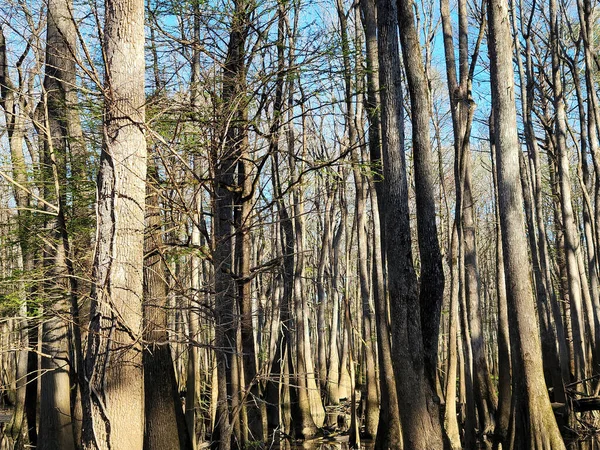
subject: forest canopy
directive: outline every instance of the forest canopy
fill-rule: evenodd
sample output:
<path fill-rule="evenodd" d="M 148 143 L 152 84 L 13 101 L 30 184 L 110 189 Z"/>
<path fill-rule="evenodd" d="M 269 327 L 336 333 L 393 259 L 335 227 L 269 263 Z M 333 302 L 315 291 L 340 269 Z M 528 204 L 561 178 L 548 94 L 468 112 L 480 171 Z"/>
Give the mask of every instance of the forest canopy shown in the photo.
<path fill-rule="evenodd" d="M 470 449 L 553 450 L 595 448 L 590 437 L 600 431 L 600 104 L 600 6 L 594 0 L 184 0 L 8 0 L 0 4 L 0 449 L 225 450 L 297 446 L 407 450 L 451 450 Z"/>

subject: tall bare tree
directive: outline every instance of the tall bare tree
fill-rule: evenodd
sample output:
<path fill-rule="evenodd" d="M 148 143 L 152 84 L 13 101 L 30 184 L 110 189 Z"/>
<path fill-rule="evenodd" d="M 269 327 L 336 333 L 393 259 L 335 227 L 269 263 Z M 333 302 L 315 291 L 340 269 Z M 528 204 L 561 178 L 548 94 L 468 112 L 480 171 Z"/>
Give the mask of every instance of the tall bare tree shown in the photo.
<path fill-rule="evenodd" d="M 107 0 L 105 4 L 104 44 L 105 68 L 103 142 L 98 179 L 97 240 L 93 271 L 93 285 L 88 344 L 84 367 L 86 382 L 82 388 L 83 412 L 83 448 L 88 449 L 139 449 L 143 447 L 144 425 L 144 393 L 141 337 L 142 329 L 143 267 L 146 165 L 144 70 L 144 0 Z"/>
<path fill-rule="evenodd" d="M 545 387 L 542 363 L 540 339 L 529 272 L 522 269 L 529 266 L 522 208 L 523 198 L 520 183 L 518 156 L 520 149 L 517 133 L 517 128 L 512 50 L 508 4 L 499 0 L 488 0 L 489 39 L 492 91 L 492 105 L 494 113 L 494 139 L 497 155 L 498 191 L 503 250 L 513 367 L 513 429 L 511 435 L 513 442 L 505 442 L 506 448 L 523 449 L 565 449 Z"/>

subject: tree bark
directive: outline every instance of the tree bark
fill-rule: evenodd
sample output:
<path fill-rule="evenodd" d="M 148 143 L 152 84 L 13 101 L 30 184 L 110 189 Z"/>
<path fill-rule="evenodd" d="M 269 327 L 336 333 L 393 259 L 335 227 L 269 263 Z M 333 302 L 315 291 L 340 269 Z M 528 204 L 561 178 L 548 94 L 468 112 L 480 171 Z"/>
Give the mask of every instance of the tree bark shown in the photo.
<path fill-rule="evenodd" d="M 42 354 L 51 356 L 42 358 L 39 441 L 38 447 L 42 449 L 74 449 L 75 445 L 71 414 L 71 388 L 69 356 L 68 323 L 65 319 L 69 313 L 69 290 L 73 288 L 68 266 L 69 251 L 65 214 L 65 202 L 66 192 L 60 187 L 67 183 L 67 153 L 70 139 L 68 126 L 70 115 L 67 95 L 76 86 L 75 51 L 76 34 L 69 1 L 53 0 L 48 3 L 48 18 L 46 52 L 46 71 L 44 80 L 42 104 L 37 107 L 44 109 L 40 115 L 45 121 L 37 127 L 42 132 L 44 148 L 45 199 L 59 206 L 58 215 L 46 225 L 52 231 L 48 239 L 51 245 L 46 245 L 44 255 L 45 263 L 54 281 L 45 283 L 47 296 L 57 299 L 47 306 L 46 311 L 49 317 L 43 322 L 42 343 Z"/>
<path fill-rule="evenodd" d="M 541 347 L 529 271 L 522 268 L 529 266 L 522 208 L 523 200 L 520 184 L 518 160 L 519 145 L 517 130 L 510 24 L 507 4 L 499 0 L 488 0 L 489 46 L 491 69 L 492 103 L 494 114 L 494 141 L 497 151 L 498 192 L 507 296 L 513 366 L 514 449 L 565 449 L 564 444 L 554 417 L 545 387 L 541 354 Z"/>
<path fill-rule="evenodd" d="M 148 170 L 146 210 L 146 235 L 144 241 L 144 339 L 147 345 L 143 352 L 145 407 L 145 421 L 144 450 L 188 450 L 192 448 L 179 395 L 167 332 L 168 323 L 167 294 L 167 286 L 164 258 L 161 251 L 163 244 L 162 221 L 159 199 L 159 184 L 157 168 L 152 162 Z"/>
<path fill-rule="evenodd" d="M 404 142 L 400 61 L 397 37 L 398 25 L 396 4 L 392 1 L 382 1 L 377 4 L 379 70 L 381 93 L 383 174 L 383 203 L 386 213 L 383 218 L 385 233 L 384 243 L 388 269 L 388 284 L 392 330 L 394 365 L 404 445 L 405 449 L 443 449 L 443 442 L 437 407 L 433 402 L 432 389 L 425 376 L 423 342 L 416 274 L 413 265 L 408 204 L 408 190 L 404 152 Z"/>
<path fill-rule="evenodd" d="M 444 276 L 441 253 L 437 233 L 435 195 L 435 165 L 432 157 L 429 125 L 431 108 L 430 107 L 428 83 L 422 59 L 421 49 L 413 11 L 414 0 L 400 0 L 398 4 L 399 27 L 403 58 L 411 104 L 412 140 L 414 164 L 417 225 L 421 267 L 419 287 L 419 296 L 421 320 L 421 331 L 423 338 L 425 373 L 430 385 L 431 394 L 433 403 L 439 403 L 436 392 L 437 363 L 440 317 L 444 291 Z"/>
<path fill-rule="evenodd" d="M 573 335 L 573 344 L 575 355 L 575 377 L 579 380 L 585 377 L 587 367 L 585 353 L 585 328 L 583 320 L 583 310 L 581 290 L 581 281 L 577 259 L 580 249 L 579 243 L 580 241 L 576 225 L 572 202 L 571 187 L 569 173 L 570 166 L 566 138 L 567 129 L 565 104 L 560 61 L 559 26 L 556 0 L 550 0 L 549 8 L 550 16 L 550 43 L 552 58 L 552 76 L 553 98 L 555 118 L 555 145 L 561 198 L 562 222 L 564 234 L 564 244 L 571 310 L 571 323 Z"/>
<path fill-rule="evenodd" d="M 106 57 L 103 141 L 98 180 L 97 246 L 93 270 L 93 287 L 90 314 L 91 320 L 84 371 L 87 382 L 83 388 L 83 447 L 87 449 L 138 450 L 143 447 L 144 421 L 144 402 L 141 337 L 142 328 L 143 266 L 143 243 L 145 200 L 146 156 L 147 152 L 144 131 L 145 110 L 144 75 L 144 0 L 105 0 L 104 52 Z"/>

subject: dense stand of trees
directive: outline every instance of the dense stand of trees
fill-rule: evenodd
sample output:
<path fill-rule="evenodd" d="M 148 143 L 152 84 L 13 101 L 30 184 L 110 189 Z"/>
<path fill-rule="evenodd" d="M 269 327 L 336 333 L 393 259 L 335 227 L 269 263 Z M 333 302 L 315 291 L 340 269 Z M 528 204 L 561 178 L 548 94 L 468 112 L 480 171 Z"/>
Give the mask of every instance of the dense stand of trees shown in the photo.
<path fill-rule="evenodd" d="M 566 443 L 597 430 L 600 399 L 600 101 L 598 97 L 600 8 L 591 0 L 438 0 L 211 1 L 107 0 L 103 3 L 51 0 L 0 4 L 0 255 L 0 448 L 79 449 L 246 449 L 342 433 L 355 448 L 367 439 L 378 449 L 566 449 Z"/>

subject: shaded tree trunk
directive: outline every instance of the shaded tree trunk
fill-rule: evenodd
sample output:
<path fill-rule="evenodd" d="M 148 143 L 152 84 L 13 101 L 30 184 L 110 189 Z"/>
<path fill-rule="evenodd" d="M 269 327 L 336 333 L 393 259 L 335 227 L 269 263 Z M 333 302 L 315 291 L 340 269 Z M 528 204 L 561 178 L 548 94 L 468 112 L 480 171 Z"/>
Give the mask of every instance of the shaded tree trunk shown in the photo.
<path fill-rule="evenodd" d="M 442 436 L 438 413 L 429 413 L 438 409 L 433 403 L 431 388 L 425 376 L 423 342 L 416 274 L 413 265 L 408 207 L 408 190 L 404 152 L 404 142 L 401 80 L 399 51 L 396 35 L 398 28 L 396 4 L 390 0 L 377 3 L 379 70 L 382 119 L 383 191 L 382 203 L 386 212 L 383 218 L 385 233 L 384 243 L 388 270 L 388 286 L 390 302 L 395 376 L 398 394 L 404 449 L 421 449 L 426 448 L 434 450 L 443 448 Z"/>
<path fill-rule="evenodd" d="M 179 395 L 167 332 L 167 285 L 164 260 L 161 250 L 163 245 L 162 220 L 160 209 L 158 171 L 155 165 L 150 162 L 146 191 L 147 195 L 146 206 L 146 235 L 144 241 L 144 339 L 148 346 L 143 352 L 145 419 L 144 450 L 188 450 L 192 448 Z"/>
<path fill-rule="evenodd" d="M 423 339 L 425 374 L 430 384 L 430 393 L 425 394 L 431 397 L 431 414 L 435 415 L 435 403 L 440 403 L 436 393 L 437 363 L 440 317 L 444 291 L 444 276 L 441 253 L 437 235 L 435 193 L 435 166 L 431 150 L 429 122 L 430 118 L 430 107 L 428 83 L 422 59 L 421 49 L 413 11 L 414 0 L 403 0 L 398 2 L 398 19 L 403 58 L 411 104 L 412 140 L 415 176 L 415 189 L 418 239 L 421 267 L 419 287 L 419 296 L 421 319 L 421 331 Z"/>

